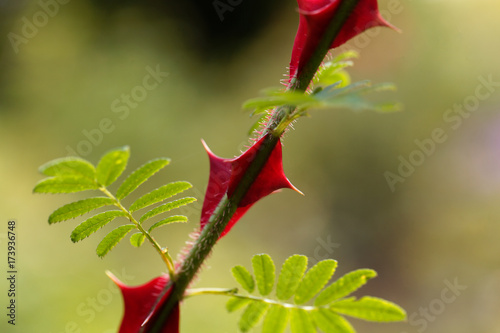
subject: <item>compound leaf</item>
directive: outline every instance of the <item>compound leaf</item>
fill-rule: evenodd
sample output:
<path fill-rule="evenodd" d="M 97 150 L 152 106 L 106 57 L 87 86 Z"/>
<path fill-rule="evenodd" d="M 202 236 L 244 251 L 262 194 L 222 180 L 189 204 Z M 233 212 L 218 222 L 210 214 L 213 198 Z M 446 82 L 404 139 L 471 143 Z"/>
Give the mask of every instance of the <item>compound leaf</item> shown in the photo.
<path fill-rule="evenodd" d="M 95 197 L 91 198 L 82 200 L 65 205 L 61 207 L 52 213 L 49 217 L 49 224 L 51 224 L 71 219 L 85 214 L 91 211 L 104 206 L 109 205 L 113 205 L 115 201 L 110 198 L 106 197 Z"/>
<path fill-rule="evenodd" d="M 73 231 L 71 235 L 71 239 L 73 242 L 77 242 L 89 236 L 117 217 L 127 215 L 124 211 L 113 210 L 102 213 L 96 215 L 86 220 L 76 227 Z"/>
<path fill-rule="evenodd" d="M 128 146 L 124 146 L 124 147 L 113 150 L 105 154 L 98 163 L 96 172 L 96 176 L 98 183 L 104 186 L 108 186 L 114 182 L 121 175 L 125 169 L 130 155 L 130 151 Z"/>
<path fill-rule="evenodd" d="M 98 184 L 94 181 L 87 178 L 78 177 L 72 176 L 63 176 L 59 177 L 55 177 L 47 178 L 43 179 L 36 184 L 33 190 L 34 193 L 73 193 L 88 190 L 94 190 L 99 188 Z"/>
<path fill-rule="evenodd" d="M 261 254 L 253 256 L 252 261 L 252 265 L 257 284 L 258 289 L 260 294 L 264 296 L 269 294 L 272 291 L 275 279 L 275 266 L 271 257 L 267 254 Z"/>
<path fill-rule="evenodd" d="M 99 244 L 96 250 L 97 255 L 102 258 L 115 246 L 117 245 L 119 241 L 123 239 L 131 230 L 135 228 L 135 225 L 131 224 L 127 224 L 119 227 L 107 234 Z"/>
<path fill-rule="evenodd" d="M 388 322 L 406 320 L 406 313 L 401 307 L 391 302 L 375 297 L 365 296 L 358 300 L 349 299 L 337 301 L 333 303 L 330 309 L 343 314 L 353 317 L 369 321 L 382 322 Z"/>
<path fill-rule="evenodd" d="M 231 271 L 232 271 L 233 276 L 236 280 L 247 292 L 252 293 L 255 287 L 255 283 L 253 278 L 252 276 L 245 267 L 238 265 L 239 266 L 234 266 Z"/>
<path fill-rule="evenodd" d="M 170 211 L 171 210 L 188 204 L 193 202 L 196 201 L 196 198 L 191 197 L 188 197 L 180 199 L 170 202 L 166 203 L 151 210 L 147 212 L 144 215 L 143 214 L 139 220 L 141 223 L 148 219 L 153 217 L 159 214 Z"/>
<path fill-rule="evenodd" d="M 191 188 L 192 186 L 189 182 L 179 181 L 167 184 L 144 195 L 138 199 L 131 205 L 129 210 L 132 212 L 164 200 L 169 198 L 186 190 Z"/>
<path fill-rule="evenodd" d="M 366 284 L 368 280 L 377 276 L 377 274 L 374 270 L 368 269 L 359 269 L 354 271 L 353 271 L 346 274 L 334 282 L 329 286 L 322 291 L 315 300 L 315 306 L 322 306 L 330 303 L 335 300 L 342 298 L 350 294 Z"/>
<path fill-rule="evenodd" d="M 125 179 L 118 189 L 116 195 L 117 199 L 120 200 L 124 198 L 132 192 L 156 173 L 170 163 L 170 159 L 164 158 L 160 158 L 148 162 L 136 170 Z"/>
<path fill-rule="evenodd" d="M 298 255 L 293 255 L 286 260 L 283 265 L 280 272 L 276 289 L 276 295 L 278 299 L 284 301 L 288 299 L 295 293 L 298 286 L 307 267 L 307 263 L 308 261 L 306 256 Z"/>
<path fill-rule="evenodd" d="M 236 266 L 232 268 L 233 276 L 247 292 L 252 293 L 256 285 L 262 297 L 237 295 L 229 300 L 226 305 L 227 311 L 232 312 L 246 306 L 239 323 L 239 327 L 242 332 L 246 332 L 253 328 L 263 316 L 262 333 L 283 333 L 290 321 L 291 333 L 315 333 L 320 331 L 327 333 L 355 333 L 354 329 L 344 315 L 370 321 L 386 322 L 406 320 L 406 314 L 402 308 L 388 301 L 373 297 L 364 297 L 357 301 L 355 297 L 337 299 L 349 294 L 363 285 L 371 278 L 376 277 L 376 272 L 369 269 L 362 269 L 348 273 L 332 284 L 334 288 L 328 287 L 320 292 L 330 279 L 336 270 L 337 264 L 336 260 L 329 259 L 320 261 L 304 274 L 307 267 L 307 257 L 299 255 L 293 255 L 286 260 L 282 267 L 276 288 L 276 296 L 280 301 L 264 298 L 272 291 L 275 278 L 275 266 L 270 256 L 266 254 L 258 254 L 251 259 L 256 281 L 244 266 Z M 313 306 L 302 305 L 319 293 Z M 283 302 L 294 295 L 294 304 Z"/>
<path fill-rule="evenodd" d="M 296 304 L 303 304 L 307 302 L 319 292 L 329 280 L 334 273 L 337 266 L 337 262 L 331 259 L 327 259 L 319 262 L 309 270 L 301 281 L 296 291 L 294 299 Z"/>

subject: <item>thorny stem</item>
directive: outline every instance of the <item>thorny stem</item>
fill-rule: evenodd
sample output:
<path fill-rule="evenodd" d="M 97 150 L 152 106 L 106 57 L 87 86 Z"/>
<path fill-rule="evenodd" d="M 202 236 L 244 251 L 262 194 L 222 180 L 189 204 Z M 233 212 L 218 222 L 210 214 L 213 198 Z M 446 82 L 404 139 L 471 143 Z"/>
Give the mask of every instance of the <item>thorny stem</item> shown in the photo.
<path fill-rule="evenodd" d="M 103 186 L 98 189 L 114 201 L 116 206 L 125 213 L 127 217 L 136 227 L 148 240 L 160 255 L 162 259 L 166 265 L 170 276 L 170 280 L 175 281 L 176 279 L 175 273 L 175 269 L 172 258 L 169 253 L 167 249 L 162 249 L 160 245 L 157 242 L 143 227 L 132 215 L 120 202 L 116 197 Z"/>
<path fill-rule="evenodd" d="M 280 138 L 289 122 L 295 108 L 286 105 L 276 109 L 271 116 L 271 120 L 263 133 L 266 138 L 242 177 L 230 199 L 226 194 L 222 199 L 207 223 L 177 272 L 177 279 L 172 287 L 172 281 L 167 285 L 159 299 L 171 288 L 174 288 L 165 303 L 161 305 L 155 315 L 147 319 L 140 332 L 149 333 L 160 333 L 169 317 L 170 312 L 184 297 L 185 291 L 204 261 L 207 257 L 227 224 L 235 212 L 238 205 L 257 177 Z M 288 90 L 305 92 L 320 65 L 330 48 L 333 41 L 340 31 L 345 22 L 360 0 L 345 0 L 340 3 L 336 12 L 313 54 L 297 76 L 291 79 Z M 156 311 L 157 303 L 151 311 Z"/>

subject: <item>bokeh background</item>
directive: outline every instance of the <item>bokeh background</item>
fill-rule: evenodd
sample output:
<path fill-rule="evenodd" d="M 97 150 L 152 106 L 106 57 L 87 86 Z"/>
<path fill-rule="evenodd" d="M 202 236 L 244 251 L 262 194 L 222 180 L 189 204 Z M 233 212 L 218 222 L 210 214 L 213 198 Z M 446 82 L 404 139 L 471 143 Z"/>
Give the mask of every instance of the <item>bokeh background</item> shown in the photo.
<path fill-rule="evenodd" d="M 200 142 L 203 137 L 217 155 L 231 158 L 248 143 L 246 132 L 254 120 L 241 107 L 242 101 L 258 95 L 260 89 L 278 85 L 287 67 L 298 20 L 295 1 L 235 1 L 226 12 L 217 12 L 212 1 L 112 1 L 0 0 L 0 160 L 1 332 L 88 332 L 115 333 L 122 315 L 122 298 L 104 273 L 108 269 L 130 284 L 142 284 L 163 271 L 162 262 L 148 245 L 136 250 L 125 241 L 101 261 L 94 250 L 105 230 L 76 245 L 68 238 L 78 220 L 48 226 L 47 215 L 62 205 L 86 195 L 32 195 L 32 187 L 42 177 L 36 172 L 39 165 L 74 151 L 95 163 L 108 149 L 125 145 L 132 147 L 128 172 L 150 159 L 164 155 L 174 161 L 137 195 L 172 180 L 189 180 L 195 187 L 189 192 L 200 200 L 188 214 L 191 222 L 166 228 L 157 237 L 175 253 L 183 246 L 187 234 L 196 228 L 208 174 L 208 160 Z M 199 287 L 235 287 L 229 268 L 239 263 L 249 267 L 252 254 L 270 253 L 278 266 L 292 253 L 306 254 L 312 263 L 328 258 L 339 260 L 338 276 L 350 270 L 368 267 L 380 273 L 360 293 L 387 298 L 403 306 L 412 319 L 405 323 L 377 324 L 352 321 L 359 332 L 431 333 L 436 332 L 500 332 L 500 75 L 499 2 L 494 0 L 458 1 L 380 0 L 379 5 L 384 15 L 404 33 L 374 29 L 347 44 L 361 54 L 351 72 L 354 80 L 370 79 L 376 82 L 395 82 L 400 90 L 382 97 L 402 101 L 405 111 L 389 114 L 343 110 L 321 110 L 299 121 L 284 139 L 284 166 L 288 177 L 305 193 L 304 197 L 288 190 L 260 201 L 216 247 L 195 285 Z M 238 314 L 226 314 L 224 296 L 203 296 L 185 301 L 182 310 L 182 332 L 237 332 Z M 16 327 L 7 324 L 6 235 L 9 218 L 17 221 L 18 253 L 18 307 Z M 128 111 L 113 109 L 115 101 L 142 84 L 149 67 L 169 74 Z M 113 125 L 105 133 L 95 134 L 104 118 Z M 391 187 L 386 180 L 387 172 L 401 176 Z M 414 167 L 401 166 L 402 161 L 412 159 Z M 425 156 L 417 143 L 428 143 Z M 94 133 L 93 144 L 85 133 Z M 437 129 L 440 139 L 431 141 Z"/>

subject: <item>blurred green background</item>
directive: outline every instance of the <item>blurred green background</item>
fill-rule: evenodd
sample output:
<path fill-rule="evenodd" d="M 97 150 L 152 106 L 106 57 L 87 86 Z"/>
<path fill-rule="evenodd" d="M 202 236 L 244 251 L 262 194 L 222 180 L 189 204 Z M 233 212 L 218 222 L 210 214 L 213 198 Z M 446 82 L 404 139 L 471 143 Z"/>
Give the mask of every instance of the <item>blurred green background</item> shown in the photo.
<path fill-rule="evenodd" d="M 131 145 L 129 172 L 149 159 L 161 156 L 170 157 L 174 162 L 136 195 L 173 180 L 189 180 L 195 187 L 189 192 L 200 199 L 194 210 L 188 210 L 189 224 L 166 227 L 158 238 L 175 253 L 183 246 L 187 234 L 196 228 L 208 174 L 208 160 L 199 140 L 203 138 L 218 156 L 236 156 L 248 141 L 246 133 L 253 120 L 241 108 L 242 101 L 258 95 L 260 89 L 278 85 L 286 70 L 298 20 L 295 1 L 244 1 L 219 16 L 211 1 L 162 2 L 158 1 L 39 1 L 0 0 L 0 175 L 1 312 L 0 332 L 88 332 L 115 333 L 123 311 L 121 297 L 104 273 L 108 269 L 130 284 L 141 284 L 158 275 L 164 266 L 151 247 L 134 248 L 124 241 L 101 261 L 94 253 L 103 232 L 75 245 L 68 238 L 78 220 L 48 226 L 47 215 L 62 205 L 86 195 L 32 195 L 32 188 L 40 178 L 37 167 L 72 150 L 95 163 L 106 150 L 123 145 Z M 376 29 L 351 41 L 347 47 L 358 50 L 361 56 L 351 71 L 354 80 L 370 79 L 376 82 L 395 82 L 400 90 L 383 96 L 405 104 L 404 112 L 384 114 L 338 110 L 312 112 L 312 118 L 302 118 L 284 138 L 284 168 L 290 180 L 305 193 L 304 197 L 288 190 L 259 202 L 217 246 L 195 285 L 199 287 L 234 287 L 229 268 L 239 263 L 249 267 L 252 254 L 269 252 L 278 266 L 292 253 L 306 254 L 312 263 L 331 257 L 339 261 L 338 276 L 355 268 L 374 268 L 380 275 L 360 292 L 386 298 L 403 306 L 411 318 L 407 323 L 376 324 L 352 321 L 360 333 L 500 332 L 500 79 L 499 1 L 489 0 L 465 1 L 425 1 L 393 0 L 378 2 L 383 14 L 404 33 Z M 237 332 L 238 314 L 225 314 L 225 297 L 203 296 L 185 301 L 182 307 L 182 332 Z M 9 218 L 17 221 L 18 310 L 16 327 L 7 324 L 6 235 Z M 165 73 L 156 87 L 129 107 L 120 98 L 142 84 L 149 69 Z M 401 177 L 391 187 L 386 180 L 387 172 L 397 175 Z M 414 167 L 400 166 L 402 160 L 413 161 Z M 461 289 L 451 291 L 449 284 L 459 283 Z M 99 130 L 103 119 L 107 119 L 106 131 Z M 417 143 L 427 143 L 424 153 Z M 436 129 L 440 139 L 431 141 Z"/>

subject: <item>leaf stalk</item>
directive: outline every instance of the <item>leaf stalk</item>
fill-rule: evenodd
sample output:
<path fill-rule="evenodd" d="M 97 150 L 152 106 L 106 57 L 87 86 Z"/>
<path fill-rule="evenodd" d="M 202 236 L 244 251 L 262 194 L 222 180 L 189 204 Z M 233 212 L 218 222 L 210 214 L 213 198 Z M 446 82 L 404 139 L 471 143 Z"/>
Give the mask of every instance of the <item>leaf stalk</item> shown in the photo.
<path fill-rule="evenodd" d="M 121 203 L 112 193 L 108 191 L 106 187 L 102 186 L 98 189 L 114 201 L 115 206 L 116 206 L 125 213 L 127 217 L 146 238 L 152 245 L 159 254 L 167 267 L 171 282 L 176 280 L 175 269 L 174 263 L 172 258 L 167 249 L 162 249 L 158 243 L 143 227 L 133 216 Z"/>

